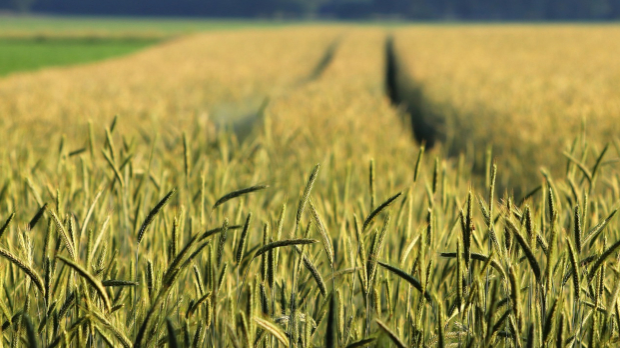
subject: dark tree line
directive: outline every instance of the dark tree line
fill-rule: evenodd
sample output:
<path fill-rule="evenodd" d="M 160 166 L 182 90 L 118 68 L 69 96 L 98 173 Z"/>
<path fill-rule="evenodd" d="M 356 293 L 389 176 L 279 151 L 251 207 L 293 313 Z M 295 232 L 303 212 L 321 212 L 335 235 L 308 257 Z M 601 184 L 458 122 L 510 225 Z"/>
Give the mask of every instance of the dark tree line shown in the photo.
<path fill-rule="evenodd" d="M 314 18 L 359 19 L 386 18 L 438 20 L 607 20 L 620 19 L 620 0 L 173 0 L 32 0 L 0 0 L 0 9 L 56 14 L 115 15 L 140 16 L 186 16 L 219 17 L 276 18 Z"/>

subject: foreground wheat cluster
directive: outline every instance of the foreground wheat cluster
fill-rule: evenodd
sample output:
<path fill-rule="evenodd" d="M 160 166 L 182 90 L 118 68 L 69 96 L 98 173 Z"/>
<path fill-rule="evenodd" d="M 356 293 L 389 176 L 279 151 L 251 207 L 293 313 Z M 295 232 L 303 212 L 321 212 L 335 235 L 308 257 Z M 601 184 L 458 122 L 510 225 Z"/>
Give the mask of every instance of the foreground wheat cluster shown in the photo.
<path fill-rule="evenodd" d="M 472 177 L 471 157 L 441 159 L 442 147 L 429 150 L 414 144 L 408 127 L 382 94 L 384 31 L 337 27 L 198 35 L 100 65 L 14 76 L 0 83 L 2 93 L 16 97 L 2 112 L 25 116 L 1 120 L 9 133 L 1 155 L 0 212 L 0 347 L 80 347 L 448 347 L 612 347 L 620 343 L 620 283 L 618 225 L 615 216 L 620 190 L 611 147 L 590 146 L 585 136 L 577 136 L 561 167 L 545 171 L 529 181 L 532 190 L 516 197 L 495 188 L 504 171 L 487 155 L 481 180 Z M 240 137 L 233 126 L 216 130 L 211 117 L 223 99 L 227 104 L 264 97 L 250 133 Z M 229 46 L 255 53 L 252 63 L 229 53 Z M 117 105 L 124 113 L 118 118 L 105 115 Z M 281 48 L 293 42 L 303 43 L 284 55 Z M 285 56 L 277 68 L 270 65 L 278 54 Z M 29 142 L 33 134 L 48 140 L 44 143 Z M 48 94 L 36 89 L 41 84 L 50 88 Z M 93 116 L 90 124 L 81 120 L 85 114 Z M 92 72 L 90 83 L 80 77 Z"/>

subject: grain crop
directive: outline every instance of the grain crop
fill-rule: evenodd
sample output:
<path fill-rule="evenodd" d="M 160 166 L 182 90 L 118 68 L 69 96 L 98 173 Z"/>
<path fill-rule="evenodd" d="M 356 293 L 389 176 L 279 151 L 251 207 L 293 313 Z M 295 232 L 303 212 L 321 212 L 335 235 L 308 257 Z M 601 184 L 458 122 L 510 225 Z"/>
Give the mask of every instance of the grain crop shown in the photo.
<path fill-rule="evenodd" d="M 493 148 L 494 158 L 482 160 L 482 176 L 475 162 L 478 152 L 452 156 L 451 144 L 437 144 L 431 149 L 414 141 L 409 118 L 384 95 L 386 31 L 373 27 L 327 26 L 202 34 L 182 38 L 128 57 L 86 66 L 15 75 L 0 81 L 0 94 L 10 101 L 0 103 L 0 126 L 8 135 L 0 152 L 0 291 L 0 346 L 135 347 L 461 347 L 615 346 L 620 339 L 618 303 L 618 223 L 615 217 L 620 195 L 619 175 L 586 140 L 578 131 L 569 158 L 560 143 L 549 143 L 549 170 L 529 182 L 536 190 L 516 198 L 495 179 L 522 173 L 503 162 L 500 149 Z M 215 116 L 223 110 L 254 112 L 251 130 L 241 136 L 233 124 L 219 126 Z M 413 39 L 431 28 L 398 28 L 393 37 L 401 56 L 410 57 L 409 46 L 420 47 Z M 450 91 L 428 83 L 428 101 L 450 98 Z M 438 35 L 464 35 L 437 27 Z M 525 165 L 538 172 L 535 157 Z"/>

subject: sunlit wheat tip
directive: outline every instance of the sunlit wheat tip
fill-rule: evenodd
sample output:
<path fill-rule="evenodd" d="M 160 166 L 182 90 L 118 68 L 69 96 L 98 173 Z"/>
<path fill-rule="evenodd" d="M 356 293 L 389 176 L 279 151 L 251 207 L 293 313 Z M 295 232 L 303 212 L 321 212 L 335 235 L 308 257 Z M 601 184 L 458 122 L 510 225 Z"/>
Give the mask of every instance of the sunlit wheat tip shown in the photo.
<path fill-rule="evenodd" d="M 307 182 L 301 198 L 300 199 L 296 215 L 296 225 L 299 226 L 304 211 L 307 203 L 310 197 L 310 194 L 317 178 L 320 167 L 320 164 L 317 164 L 310 175 Z"/>
<path fill-rule="evenodd" d="M 154 208 L 151 210 L 142 224 L 138 232 L 137 239 L 138 244 L 140 244 L 143 238 L 146 231 L 153 221 L 156 216 L 160 211 L 168 202 L 172 196 L 177 190 L 172 190 L 160 201 L 156 204 Z"/>
<path fill-rule="evenodd" d="M 293 245 L 300 245 L 316 243 L 319 241 L 312 239 L 306 239 L 300 238 L 298 239 L 294 239 L 284 240 L 272 242 L 262 247 L 255 252 L 253 258 L 255 258 L 273 249 Z"/>
<path fill-rule="evenodd" d="M 255 185 L 257 186 L 253 186 L 234 191 L 227 194 L 218 199 L 213 206 L 212 209 L 214 209 L 230 200 L 247 194 L 265 189 L 269 187 L 268 185 Z"/>

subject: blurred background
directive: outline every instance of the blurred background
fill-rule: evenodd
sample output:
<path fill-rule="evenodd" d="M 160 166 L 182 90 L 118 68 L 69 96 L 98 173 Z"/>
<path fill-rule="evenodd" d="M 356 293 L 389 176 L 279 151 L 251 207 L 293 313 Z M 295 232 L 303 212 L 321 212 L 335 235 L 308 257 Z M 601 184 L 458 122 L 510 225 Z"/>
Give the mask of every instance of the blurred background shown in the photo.
<path fill-rule="evenodd" d="M 252 130 L 261 129 L 264 114 L 280 121 L 273 123 L 299 129 L 310 140 L 311 128 L 320 133 L 337 117 L 344 133 L 365 132 L 368 125 L 386 122 L 407 136 L 399 137 L 408 151 L 424 144 L 441 156 L 456 158 L 455 167 L 467 165 L 487 181 L 491 161 L 505 169 L 497 184 L 516 193 L 531 191 L 543 165 L 555 176 L 565 172 L 567 158 L 582 167 L 612 146 L 620 156 L 619 123 L 614 120 L 620 113 L 620 62 L 620 27 L 614 24 L 620 17 L 620 0 L 227 0 L 133 0 L 0 0 L 0 116 L 0 128 L 16 130 L 14 143 L 20 144 L 21 132 L 45 135 L 52 129 L 63 129 L 67 139 L 81 141 L 86 121 L 91 120 L 95 129 L 107 126 L 114 115 L 120 115 L 128 128 L 140 129 L 140 135 L 174 130 L 171 138 L 207 119 L 222 128 L 231 126 L 240 141 Z M 384 126 L 371 133 L 381 139 L 386 135 Z M 315 123 L 298 122 L 300 116 Z M 323 99 L 325 109 L 315 106 Z"/>
<path fill-rule="evenodd" d="M 369 19 L 464 20 L 489 20 L 498 21 L 533 20 L 537 21 L 552 20 L 608 20 L 620 18 L 620 0 L 614 0 L 466 0 L 248 0 L 208 1 L 186 0 L 171 1 L 165 0 L 136 0 L 132 1 L 116 0 L 103 1 L 93 0 L 0 0 L 0 10 L 9 13 L 23 13 L 69 15 L 166 16 L 265 18 Z"/>

